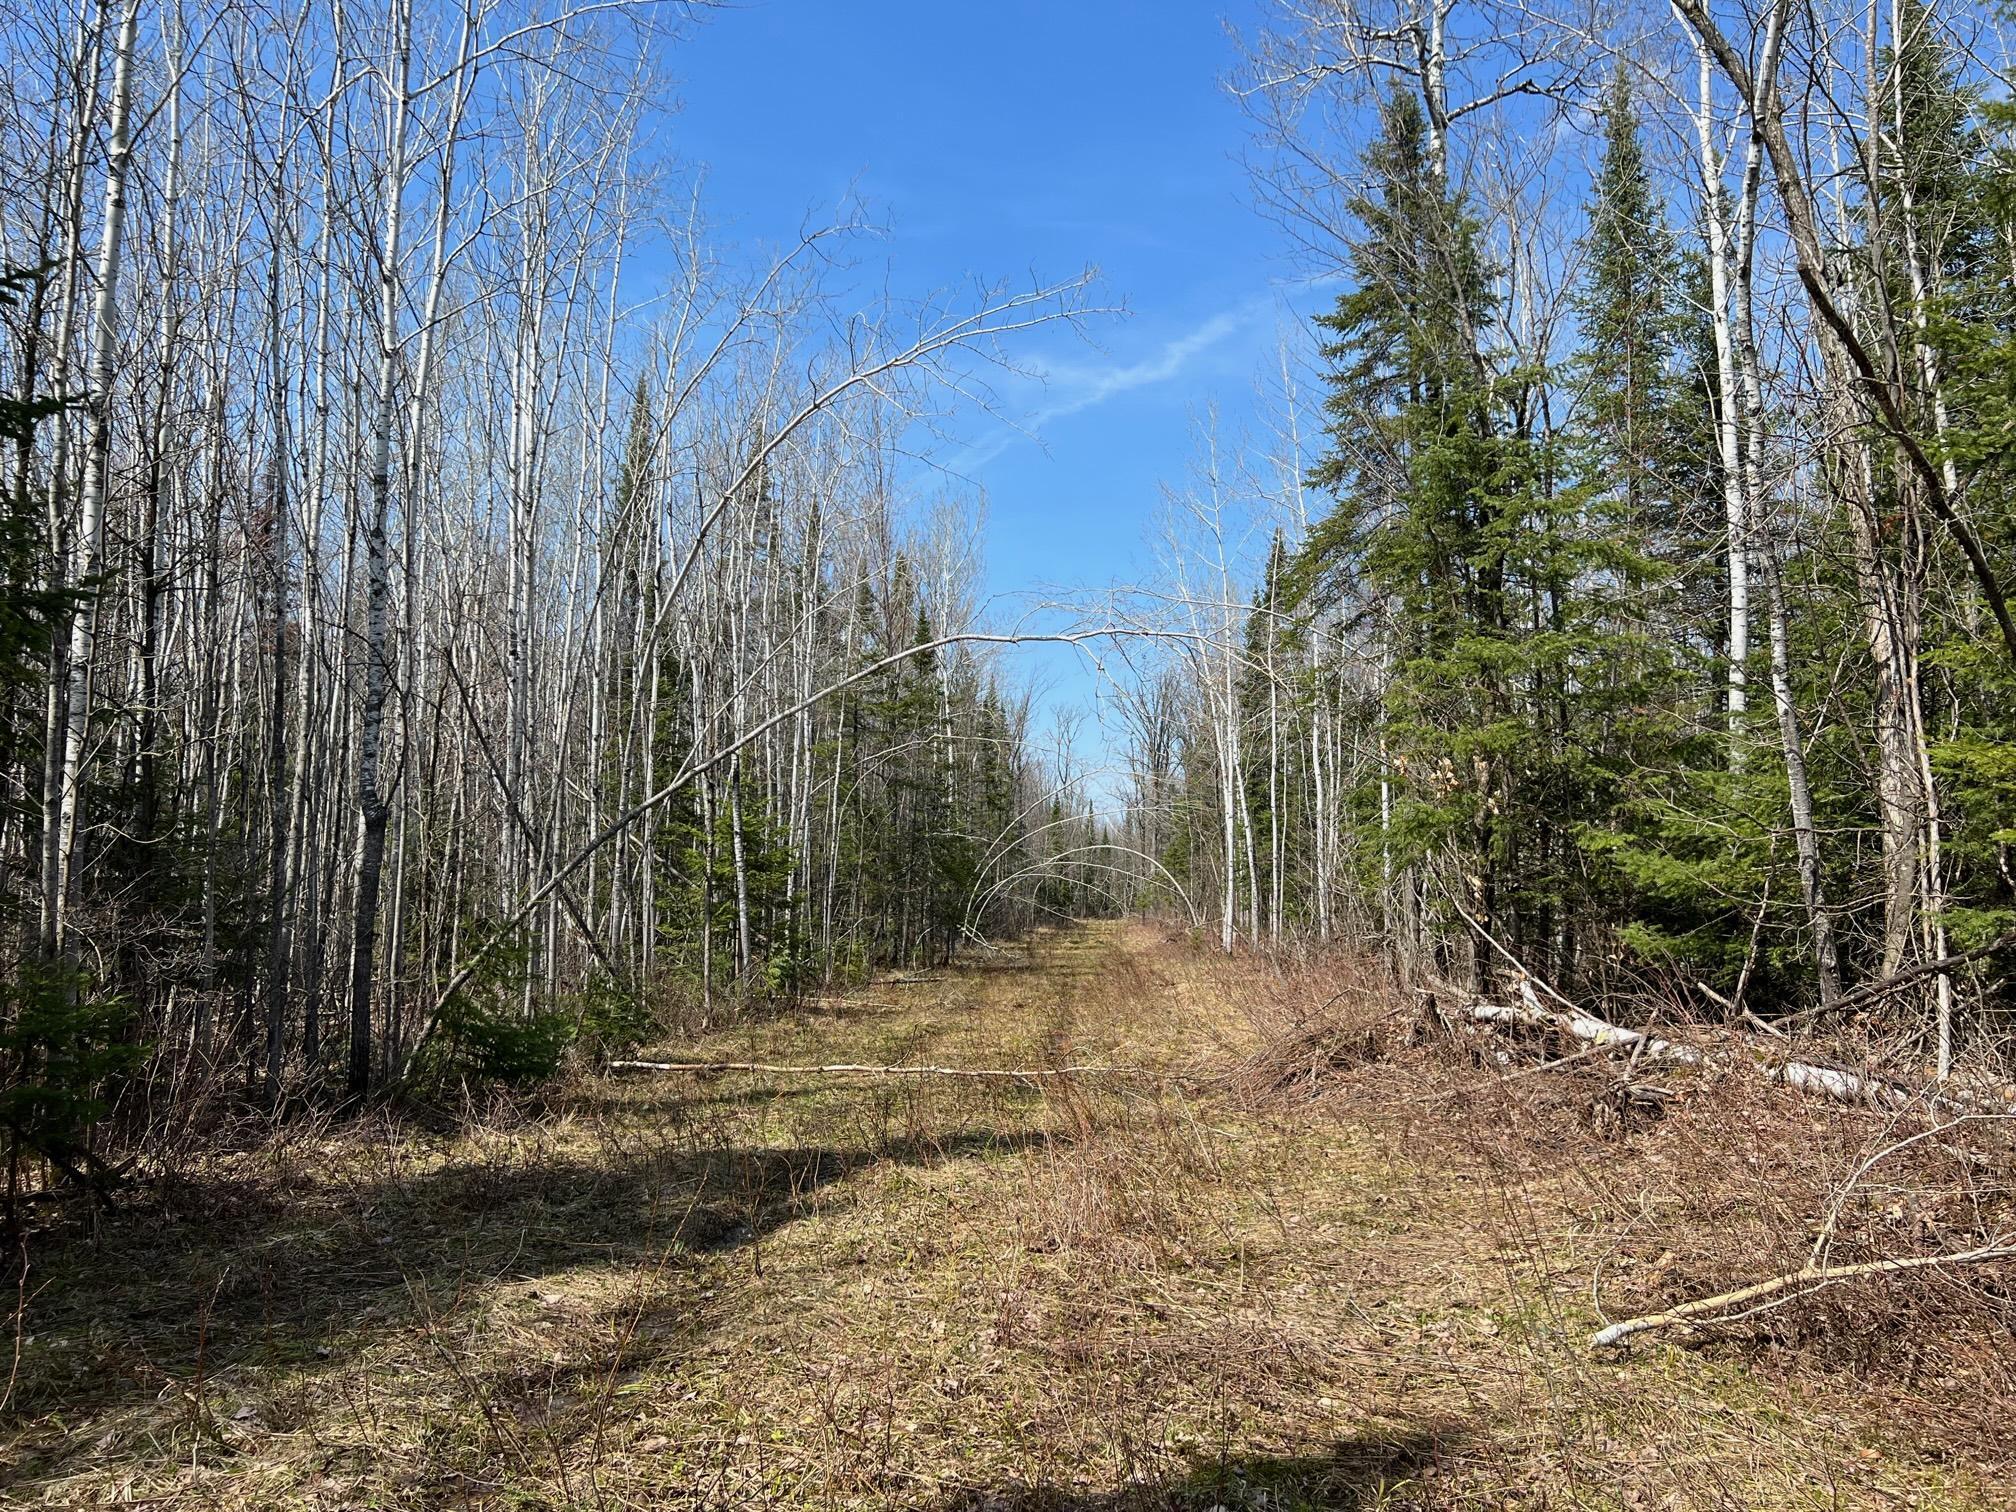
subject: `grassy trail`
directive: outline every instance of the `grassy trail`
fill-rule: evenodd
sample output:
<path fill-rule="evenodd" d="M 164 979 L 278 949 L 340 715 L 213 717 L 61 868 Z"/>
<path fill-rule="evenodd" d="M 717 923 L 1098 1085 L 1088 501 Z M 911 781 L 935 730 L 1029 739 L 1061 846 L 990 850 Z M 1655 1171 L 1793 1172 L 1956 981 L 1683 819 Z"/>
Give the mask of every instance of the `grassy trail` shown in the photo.
<path fill-rule="evenodd" d="M 0 1481 L 11 1504 L 357 1508 L 903 1507 L 944 1509 L 1997 1506 L 1976 1479 L 1895 1439 L 1878 1401 L 1755 1374 L 1738 1359 L 1653 1346 L 1621 1362 L 1589 1361 L 1590 1285 L 1617 1241 L 1546 1181 L 1437 1156 L 1391 1117 L 1360 1116 L 1348 1098 L 1260 1103 L 1204 1086 L 682 1075 L 585 1082 L 539 1116 L 497 1116 L 450 1138 L 394 1125 L 268 1147 L 180 1175 L 152 1203 L 31 1261 L 19 1355 L 0 1438 Z M 663 1049 L 694 1058 L 1012 1066 L 1099 1062 L 1222 1073 L 1253 1047 L 1247 1007 L 1268 989 L 1135 924 L 1049 936 L 1029 950 Z"/>

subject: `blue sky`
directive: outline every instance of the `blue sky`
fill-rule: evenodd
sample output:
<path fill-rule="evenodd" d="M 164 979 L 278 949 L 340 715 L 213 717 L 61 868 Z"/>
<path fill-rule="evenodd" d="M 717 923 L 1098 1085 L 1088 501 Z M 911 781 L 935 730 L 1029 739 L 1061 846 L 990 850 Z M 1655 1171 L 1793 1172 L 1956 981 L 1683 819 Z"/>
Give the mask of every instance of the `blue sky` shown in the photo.
<path fill-rule="evenodd" d="M 1040 333 L 1018 350 L 1050 382 L 1004 395 L 1041 442 L 1020 437 L 982 413 L 959 419 L 960 443 L 939 451 L 986 490 L 988 590 L 1005 595 L 1045 584 L 1096 587 L 1145 575 L 1162 482 L 1181 480 L 1196 419 L 1210 401 L 1236 430 L 1283 322 L 1313 305 L 1279 234 L 1255 209 L 1244 166 L 1249 127 L 1223 85 L 1238 56 L 1225 22 L 1248 29 L 1261 19 L 1262 0 L 742 0 L 689 31 L 672 60 L 684 109 L 668 123 L 679 156 L 705 169 L 704 203 L 721 233 L 741 242 L 780 241 L 854 190 L 892 234 L 868 250 L 874 277 L 910 294 L 961 287 L 978 278 L 1064 278 L 1096 265 L 1102 303 L 1124 303 L 1128 316 L 1096 323 L 1085 341 L 1064 330 Z M 1045 657 L 1053 697 L 1083 696 L 1090 682 Z"/>

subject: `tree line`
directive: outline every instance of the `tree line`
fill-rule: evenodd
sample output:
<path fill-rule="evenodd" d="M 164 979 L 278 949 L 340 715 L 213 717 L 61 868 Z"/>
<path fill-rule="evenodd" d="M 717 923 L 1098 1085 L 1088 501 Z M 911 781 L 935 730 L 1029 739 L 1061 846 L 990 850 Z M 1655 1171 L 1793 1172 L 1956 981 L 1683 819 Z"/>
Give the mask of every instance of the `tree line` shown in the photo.
<path fill-rule="evenodd" d="M 1867 1011 L 1938 1076 L 2006 1033 L 2016 781 L 2016 634 L 2006 597 L 2016 558 L 2009 381 L 2016 364 L 2016 148 L 2005 35 L 1994 16 L 1894 0 L 1867 7 L 1721 6 L 1678 0 L 1669 14 L 1402 0 L 1386 3 L 1283 6 L 1280 29 L 1253 39 L 1240 88 L 1260 131 L 1262 200 L 1341 292 L 1274 384 L 1274 432 L 1240 448 L 1217 441 L 1175 513 L 1171 581 L 1153 614 L 1193 639 L 1126 683 L 1132 843 L 1166 865 L 1134 868 L 1146 903 L 1180 888 L 1214 910 L 1222 944 L 1353 934 L 1380 942 L 1401 971 L 1496 991 L 1519 968 L 1576 992 L 1635 992 L 1708 1014 Z"/>
<path fill-rule="evenodd" d="M 874 229 L 851 209 L 768 252 L 717 242 L 671 155 L 663 61 L 690 17 L 684 7 L 536 0 L 208 6 L 173 0 L 35 0 L 0 22 L 0 197 L 5 607 L 0 623 L 0 848 L 9 957 L 0 1054 L 13 1183 L 27 1159 L 90 1175 L 89 1123 L 110 1106 L 129 1129 L 167 1126 L 218 1107 L 367 1092 L 425 1066 L 529 1075 L 583 1036 L 631 1037 L 671 999 L 705 1014 L 722 994 L 803 993 L 882 965 L 942 960 L 962 935 L 1010 932 L 1086 901 L 1073 874 L 1043 865 L 1094 826 L 1058 771 L 976 617 L 972 500 L 912 465 L 914 427 L 981 383 L 1016 335 L 1082 311 L 1084 282 L 977 289 L 933 301 L 859 300 L 845 262 Z"/>
<path fill-rule="evenodd" d="M 762 252 L 723 243 L 670 154 L 665 59 L 697 8 L 604 0 L 195 7 L 173 0 L 37 0 L 0 22 L 0 442 L 5 449 L 0 630 L 0 861 L 9 954 L 0 1061 L 12 1184 L 30 1161 L 90 1177 L 94 1119 L 156 1130 L 231 1107 L 359 1095 L 424 1070 L 536 1076 L 576 1043 L 636 1038 L 671 1003 L 706 1017 L 722 997 L 799 993 L 1086 911 L 1172 906 L 1217 941 L 1375 940 L 1403 974 L 1495 987 L 1515 962 L 1570 991 L 1636 991 L 1751 1015 L 1871 1010 L 1939 1075 L 2001 1034 L 2013 897 L 2011 359 L 2016 356 L 2016 175 L 2002 23 L 1896 0 L 1861 9 L 1498 5 L 1495 0 L 1336 0 L 1282 7 L 1234 86 L 1256 122 L 1258 197 L 1337 295 L 1271 376 L 1267 435 L 1212 435 L 1171 505 L 1166 574 L 1063 640 L 1107 639 L 1129 766 L 1116 814 L 1094 813 L 1087 774 L 1001 667 L 979 609 L 972 500 L 914 464 L 920 425 L 985 386 L 1017 337 L 1088 312 L 1086 282 L 985 287 L 934 300 L 863 299 L 846 261 L 874 229 L 850 209 Z"/>

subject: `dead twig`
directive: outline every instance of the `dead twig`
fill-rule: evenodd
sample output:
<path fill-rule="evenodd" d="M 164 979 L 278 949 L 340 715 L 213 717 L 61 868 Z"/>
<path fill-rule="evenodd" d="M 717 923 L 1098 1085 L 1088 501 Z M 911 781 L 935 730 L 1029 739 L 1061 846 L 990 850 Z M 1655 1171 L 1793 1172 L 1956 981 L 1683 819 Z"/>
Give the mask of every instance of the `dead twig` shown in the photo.
<path fill-rule="evenodd" d="M 1727 1322 L 1794 1301 L 1822 1287 L 1845 1280 L 1931 1268 L 2016 1258 L 2016 1245 L 2006 1236 L 1988 1244 L 1962 1252 L 1825 1266 L 1812 1265 L 1750 1285 L 1606 1326 L 1592 1337 L 1589 1346 L 1592 1351 L 1612 1347 L 1637 1334 L 1674 1325 Z"/>
<path fill-rule="evenodd" d="M 1612 1052 L 1615 1047 L 1603 1044 L 1592 1044 L 1578 1051 L 1516 1070 L 1447 1089 L 1426 1101 L 1432 1103 L 1501 1086 L 1535 1075 L 1555 1070 L 1581 1062 L 1598 1055 Z"/>
<path fill-rule="evenodd" d="M 1784 1024 L 1861 1008 L 1870 1003 L 1903 990 L 1929 977 L 1947 974 L 1958 967 L 1974 963 L 1988 956 L 2016 945 L 2016 931 L 2011 931 L 1973 948 L 1911 965 L 1883 978 L 1865 984 L 1845 993 L 1831 1003 L 1814 1006 L 1779 1016 L 1774 1022 Z"/>

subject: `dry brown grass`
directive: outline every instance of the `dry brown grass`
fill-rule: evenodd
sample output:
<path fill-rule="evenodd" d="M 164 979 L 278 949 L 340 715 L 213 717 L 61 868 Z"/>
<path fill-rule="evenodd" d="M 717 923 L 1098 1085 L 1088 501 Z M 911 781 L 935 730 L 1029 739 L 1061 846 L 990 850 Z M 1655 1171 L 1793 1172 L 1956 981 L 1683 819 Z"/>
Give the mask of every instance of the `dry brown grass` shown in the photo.
<path fill-rule="evenodd" d="M 1707 1070 L 1636 1065 L 1549 1034 L 1464 1026 L 1428 1034 L 1361 963 L 1304 971 L 1282 1001 L 1324 1004 L 1315 1017 L 1266 1003 L 1251 1012 L 1281 1043 L 1248 1064 L 1320 1061 L 1323 1046 L 1345 1047 L 1343 1073 L 1289 1078 L 1295 1093 L 1383 1135 L 1418 1164 L 1478 1183 L 1492 1196 L 1490 1222 L 1506 1255 L 1553 1282 L 1561 1319 L 1622 1319 L 1808 1266 L 1957 1253 L 2016 1232 L 2016 1121 L 1882 1112 L 1802 1095 L 1761 1079 L 1740 1055 L 1716 1056 Z M 1787 1304 L 1654 1341 L 1614 1368 L 1576 1358 L 1555 1367 L 1617 1402 L 1617 1384 L 1658 1372 L 1736 1370 L 1794 1424 L 1803 1416 L 1859 1435 L 1848 1470 L 1899 1455 L 1942 1479 L 1978 1476 L 1991 1505 L 2016 1481 L 2007 1427 L 2016 1409 L 2016 1263 L 1870 1278 L 1818 1289 Z M 1814 1471 L 1845 1463 L 1823 1443 Z M 1856 1063 L 1864 1057 L 1839 1044 L 1821 1047 Z"/>
<path fill-rule="evenodd" d="M 1223 962 L 1144 925 L 1048 937 L 1032 954 L 679 1043 L 703 1058 L 1018 1065 L 1103 1060 L 1209 1073 L 1204 1082 L 892 1083 L 736 1076 L 581 1083 L 532 1116 L 503 1104 L 454 1134 L 387 1122 L 325 1131 L 196 1164 L 88 1237 L 47 1241 L 29 1256 L 21 1346 L 0 1452 L 9 1503 L 258 1508 L 889 1507 L 948 1509 L 1992 1506 L 2007 1500 L 2008 1452 L 1954 1416 L 1990 1368 L 1943 1345 L 1915 1362 L 1864 1313 L 1884 1291 L 1837 1293 L 1779 1317 L 1759 1336 L 1685 1348 L 1661 1338 L 1619 1363 L 1586 1357 L 1592 1294 L 1627 1310 L 1754 1274 L 1790 1251 L 1766 1246 L 1872 1136 L 1867 1117 L 1719 1084 L 1686 1089 L 1655 1124 L 1601 1123 L 1601 1062 L 1500 1082 L 1494 1043 L 1419 1039 L 1373 970 L 1347 963 Z M 1944 1243 L 1971 1229 L 1965 1204 L 1895 1205 L 1894 1184 L 1954 1190 L 1956 1155 L 1924 1141 L 1882 1168 L 1885 1193 L 1843 1215 L 1840 1244 Z M 1972 1295 L 1931 1337 L 1974 1338 Z M 1990 1177 L 1971 1166 L 1973 1202 L 1996 1201 Z M 1844 1341 L 1890 1339 L 1863 1359 Z"/>

